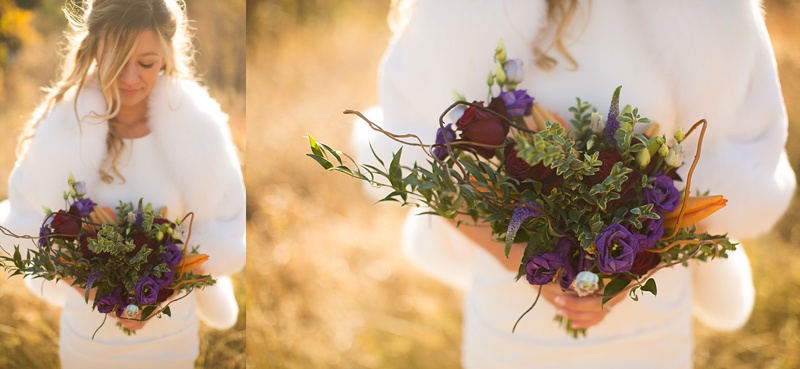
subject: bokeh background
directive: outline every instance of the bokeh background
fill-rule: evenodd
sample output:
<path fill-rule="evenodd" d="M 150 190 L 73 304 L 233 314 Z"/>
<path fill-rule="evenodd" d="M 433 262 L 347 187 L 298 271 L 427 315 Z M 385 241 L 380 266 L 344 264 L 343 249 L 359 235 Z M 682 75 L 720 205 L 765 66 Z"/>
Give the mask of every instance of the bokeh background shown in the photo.
<path fill-rule="evenodd" d="M 14 164 L 16 140 L 31 112 L 44 96 L 41 89 L 54 79 L 59 59 L 57 52 L 66 21 L 61 9 L 66 0 L 0 0 L 0 131 L 0 198 L 5 198 L 7 191 L 7 177 Z M 197 67 L 212 96 L 217 99 L 230 117 L 229 123 L 244 165 L 245 132 L 245 0 L 186 0 L 188 14 L 196 31 Z M 0 276 L 0 368 L 58 368 L 58 326 L 60 310 L 40 300 L 27 290 L 19 277 L 9 278 L 3 272 Z M 245 350 L 245 274 L 244 270 L 233 277 L 240 308 L 240 315 L 236 326 L 228 330 L 218 331 L 201 326 L 201 351 L 196 368 L 245 368 L 245 360 L 242 354 Z"/>
<path fill-rule="evenodd" d="M 253 368 L 458 368 L 461 337 L 461 294 L 416 271 L 403 257 L 397 242 L 406 210 L 391 204 L 373 205 L 359 183 L 340 174 L 326 173 L 307 156 L 306 133 L 337 148 L 346 149 L 355 120 L 340 113 L 345 109 L 363 110 L 377 103 L 377 66 L 391 35 L 387 24 L 388 0 L 248 0 L 247 106 L 248 134 L 248 205 L 247 364 Z M 800 242 L 800 203 L 796 198 L 790 211 L 771 233 L 747 243 L 757 289 L 757 301 L 751 320 L 742 330 L 732 333 L 716 333 L 697 325 L 696 368 L 800 368 L 800 254 L 797 249 Z M 767 24 L 773 40 L 790 121 L 789 155 L 793 168 L 800 173 L 800 1 L 765 1 Z"/>

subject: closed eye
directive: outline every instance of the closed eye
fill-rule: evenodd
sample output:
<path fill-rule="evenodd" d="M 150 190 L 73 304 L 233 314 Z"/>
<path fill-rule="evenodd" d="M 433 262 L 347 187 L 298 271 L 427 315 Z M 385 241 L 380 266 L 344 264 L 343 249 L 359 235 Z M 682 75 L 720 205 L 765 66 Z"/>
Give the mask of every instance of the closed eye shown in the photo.
<path fill-rule="evenodd" d="M 146 69 L 149 69 L 153 67 L 155 63 L 146 64 L 142 63 L 139 63 L 140 66 Z"/>

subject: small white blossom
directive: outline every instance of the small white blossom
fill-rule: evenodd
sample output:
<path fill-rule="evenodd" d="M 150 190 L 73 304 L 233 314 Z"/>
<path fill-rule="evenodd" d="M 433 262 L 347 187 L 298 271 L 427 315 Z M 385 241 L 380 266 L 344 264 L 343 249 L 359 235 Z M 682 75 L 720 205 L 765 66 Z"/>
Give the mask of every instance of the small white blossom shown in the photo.
<path fill-rule="evenodd" d="M 515 86 L 522 82 L 524 77 L 523 70 L 523 64 L 522 60 L 518 59 L 510 59 L 503 64 L 503 69 L 505 73 L 508 85 Z"/>
<path fill-rule="evenodd" d="M 127 215 L 127 221 L 128 223 L 132 223 L 136 222 L 136 214 L 132 212 L 129 212 Z"/>
<path fill-rule="evenodd" d="M 180 239 L 182 235 L 182 229 L 181 225 L 176 225 L 174 229 L 173 228 L 172 237 L 175 239 Z"/>
<path fill-rule="evenodd" d="M 85 182 L 81 181 L 76 183 L 74 187 L 74 188 L 78 196 L 85 196 L 86 194 L 86 187 Z"/>
<path fill-rule="evenodd" d="M 599 277 L 594 273 L 587 271 L 582 271 L 575 277 L 574 282 L 573 288 L 579 296 L 586 296 L 591 294 L 598 290 Z"/>
<path fill-rule="evenodd" d="M 127 306 L 125 310 L 125 314 L 129 317 L 133 317 L 137 315 L 139 311 L 139 307 L 135 305 L 131 304 Z"/>
<path fill-rule="evenodd" d="M 670 149 L 665 159 L 666 164 L 672 167 L 677 168 L 681 166 L 683 162 L 684 150 L 683 146 L 679 143 L 675 143 Z"/>
<path fill-rule="evenodd" d="M 595 133 L 603 133 L 605 128 L 605 121 L 604 123 L 602 117 L 599 113 L 595 112 L 594 111 L 591 115 L 591 120 L 590 129 Z"/>

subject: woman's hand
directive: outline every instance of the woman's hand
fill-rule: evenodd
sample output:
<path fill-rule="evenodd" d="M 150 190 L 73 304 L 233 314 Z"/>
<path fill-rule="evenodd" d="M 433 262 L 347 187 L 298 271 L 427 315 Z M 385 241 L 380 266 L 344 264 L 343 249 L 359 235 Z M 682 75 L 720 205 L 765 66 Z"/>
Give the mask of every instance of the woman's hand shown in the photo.
<path fill-rule="evenodd" d="M 542 296 L 556 308 L 559 315 L 571 320 L 571 327 L 575 329 L 587 329 L 600 323 L 611 311 L 615 305 L 621 301 L 627 295 L 626 291 L 623 291 L 603 305 L 602 302 L 603 297 L 590 295 L 590 296 L 579 297 L 574 291 L 562 291 L 560 286 L 556 285 L 547 285 L 542 287 Z"/>

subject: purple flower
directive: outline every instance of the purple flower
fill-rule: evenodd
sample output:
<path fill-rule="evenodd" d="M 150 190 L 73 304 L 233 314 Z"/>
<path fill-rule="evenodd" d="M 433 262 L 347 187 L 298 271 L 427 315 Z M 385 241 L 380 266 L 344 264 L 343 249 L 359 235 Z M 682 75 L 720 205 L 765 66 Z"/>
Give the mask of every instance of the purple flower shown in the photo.
<path fill-rule="evenodd" d="M 110 294 L 106 296 L 101 297 L 96 301 L 96 305 L 98 312 L 106 314 L 113 312 L 115 312 L 118 317 L 122 316 L 124 309 L 125 304 L 122 297 L 121 288 L 117 286 L 114 291 Z"/>
<path fill-rule="evenodd" d="M 103 274 L 99 272 L 91 272 L 87 278 L 86 286 L 85 289 L 91 289 L 94 283 L 99 279 L 103 277 Z"/>
<path fill-rule="evenodd" d="M 533 106 L 534 98 L 530 97 L 525 90 L 514 90 L 516 91 L 501 92 L 499 96 L 505 102 L 508 116 L 510 118 L 521 117 L 530 114 Z"/>
<path fill-rule="evenodd" d="M 77 210 L 79 217 L 88 217 L 91 213 L 93 209 L 97 204 L 92 201 L 92 200 L 88 198 L 84 198 L 84 199 L 76 201 L 71 205 Z"/>
<path fill-rule="evenodd" d="M 525 266 L 526 272 L 526 277 L 529 283 L 533 285 L 543 285 L 548 284 L 553 281 L 557 274 L 564 264 L 562 260 L 558 254 L 554 252 L 532 255 Z"/>
<path fill-rule="evenodd" d="M 85 182 L 81 181 L 75 183 L 75 189 L 77 196 L 84 196 L 86 193 L 86 187 Z"/>
<path fill-rule="evenodd" d="M 181 262 L 183 254 L 182 250 L 176 245 L 173 242 L 164 246 L 164 252 L 162 255 L 162 260 L 168 265 L 173 266 L 178 264 Z"/>
<path fill-rule="evenodd" d="M 135 217 L 135 221 L 138 226 L 142 228 L 142 223 L 144 220 L 144 212 L 142 207 L 141 200 L 140 201 L 138 205 Z"/>
<path fill-rule="evenodd" d="M 48 227 L 50 226 L 45 225 L 40 228 L 39 237 L 40 237 L 38 241 L 39 246 L 43 247 L 47 245 L 47 237 L 52 233 L 50 228 Z"/>
<path fill-rule="evenodd" d="M 143 277 L 135 287 L 135 291 L 137 295 L 137 300 L 139 304 L 144 305 L 149 305 L 155 303 L 157 299 L 159 290 L 161 289 L 161 286 L 153 279 L 149 277 Z"/>
<path fill-rule="evenodd" d="M 167 272 L 163 273 L 162 277 L 160 278 L 155 279 L 158 284 L 161 288 L 165 288 L 167 287 L 173 282 L 174 278 L 174 273 L 172 269 L 171 269 Z"/>
<path fill-rule="evenodd" d="M 654 205 L 654 209 L 657 213 L 662 214 L 671 212 L 676 209 L 680 201 L 680 192 L 675 186 L 672 178 L 664 175 L 657 174 L 655 178 L 651 182 L 653 188 L 645 188 L 643 191 L 643 197 L 646 202 Z"/>
<path fill-rule="evenodd" d="M 442 145 L 452 142 L 456 140 L 456 135 L 453 129 L 453 125 L 454 124 L 450 123 L 441 128 L 438 129 L 436 135 L 436 144 L 441 146 L 437 146 L 433 148 L 433 153 L 439 160 L 443 160 L 448 154 L 447 147 Z"/>
<path fill-rule="evenodd" d="M 663 219 L 651 219 L 647 218 L 642 223 L 642 228 L 639 230 L 629 229 L 637 239 L 639 243 L 640 250 L 649 249 L 655 246 L 656 242 L 663 236 L 664 230 Z"/>
<path fill-rule="evenodd" d="M 563 289 L 569 289 L 573 281 L 579 272 L 591 269 L 592 261 L 586 258 L 586 252 L 578 245 L 574 243 L 567 237 L 562 237 L 557 242 L 553 250 L 564 260 L 564 267 L 559 277 L 559 283 Z"/>
<path fill-rule="evenodd" d="M 606 141 L 612 145 L 616 145 L 616 141 L 613 136 L 617 129 L 620 128 L 620 124 L 617 119 L 617 117 L 620 113 L 619 108 L 619 98 L 621 87 L 620 85 L 615 91 L 613 95 L 608 115 L 604 132 L 604 136 Z"/>
<path fill-rule="evenodd" d="M 603 273 L 621 273 L 627 271 L 631 268 L 636 254 L 639 250 L 639 243 L 637 238 L 625 227 L 617 223 L 613 223 L 600 232 L 595 241 L 597 249 L 597 261 L 598 269 Z"/>

